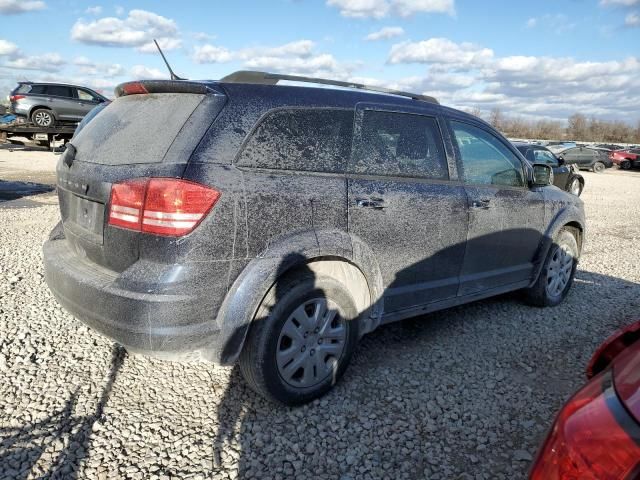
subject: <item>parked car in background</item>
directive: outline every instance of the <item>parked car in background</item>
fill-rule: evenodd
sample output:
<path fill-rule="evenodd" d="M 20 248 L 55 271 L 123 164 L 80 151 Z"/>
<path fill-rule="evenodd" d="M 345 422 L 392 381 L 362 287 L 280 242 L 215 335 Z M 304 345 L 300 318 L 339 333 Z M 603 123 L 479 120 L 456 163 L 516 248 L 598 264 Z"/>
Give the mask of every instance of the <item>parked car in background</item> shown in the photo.
<path fill-rule="evenodd" d="M 556 157 L 548 148 L 534 144 L 514 142 L 515 147 L 520 151 L 530 164 L 539 163 L 543 163 L 552 167 L 554 176 L 553 184 L 561 189 L 578 196 L 582 193 L 585 184 L 584 177 L 575 171 L 572 166 L 565 165 L 564 161 Z"/>
<path fill-rule="evenodd" d="M 613 151 L 609 153 L 609 158 L 613 163 L 617 165 L 621 168 L 627 170 L 632 168 L 636 168 L 640 167 L 640 149 L 628 149 L 626 150 L 621 150 Z"/>
<path fill-rule="evenodd" d="M 143 81 L 119 85 L 116 99 L 85 126 L 72 141 L 56 167 L 61 219 L 44 246 L 45 281 L 60 303 L 82 321 L 133 351 L 173 359 L 201 359 L 229 365 L 238 362 L 248 385 L 267 398 L 287 404 L 307 403 L 330 390 L 345 370 L 360 337 L 388 323 L 519 289 L 528 302 L 539 307 L 560 305 L 571 288 L 581 250 L 585 220 L 582 200 L 549 185 L 552 172 L 548 165 L 529 165 L 515 147 L 490 125 L 472 115 L 441 105 L 431 97 L 329 80 L 325 84 L 351 88 L 341 90 L 308 86 L 321 80 L 259 72 L 237 72 L 217 82 Z M 304 82 L 305 86 L 277 85 L 280 80 Z"/>
<path fill-rule="evenodd" d="M 582 170 L 590 170 L 594 172 L 599 173 L 613 166 L 613 162 L 609 158 L 607 151 L 588 147 L 574 147 L 555 152 L 556 156 L 564 161 L 568 165 L 575 165 Z"/>
<path fill-rule="evenodd" d="M 593 147 L 597 148 L 611 151 L 625 149 L 622 146 L 614 144 L 597 144 Z"/>
<path fill-rule="evenodd" d="M 563 480 L 567 479 L 594 480 L 636 480 L 640 471 L 640 321 L 615 333 L 598 348 L 587 367 L 587 377 L 591 380 L 569 399 L 561 410 L 541 447 L 530 472 L 530 480 Z"/>
<path fill-rule="evenodd" d="M 17 87 L 12 91 L 9 98 L 11 104 L 10 111 L 16 115 L 23 117 L 28 121 L 39 127 L 52 127 L 61 122 L 68 122 L 77 123 L 98 104 L 105 102 L 107 98 L 86 87 L 68 84 L 48 83 L 19 82 Z"/>

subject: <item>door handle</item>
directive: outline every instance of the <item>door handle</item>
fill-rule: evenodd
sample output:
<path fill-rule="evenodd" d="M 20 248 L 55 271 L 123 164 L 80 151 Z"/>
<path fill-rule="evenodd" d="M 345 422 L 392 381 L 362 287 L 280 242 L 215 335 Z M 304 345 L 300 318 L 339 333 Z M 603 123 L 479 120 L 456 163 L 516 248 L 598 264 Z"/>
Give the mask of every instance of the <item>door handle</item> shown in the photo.
<path fill-rule="evenodd" d="M 485 210 L 490 208 L 490 200 L 475 200 L 471 202 L 471 207 L 475 209 L 483 209 Z"/>
<path fill-rule="evenodd" d="M 373 198 L 369 199 L 356 199 L 356 205 L 361 208 L 371 208 L 373 209 L 380 210 L 385 209 L 384 200 L 379 198 Z"/>

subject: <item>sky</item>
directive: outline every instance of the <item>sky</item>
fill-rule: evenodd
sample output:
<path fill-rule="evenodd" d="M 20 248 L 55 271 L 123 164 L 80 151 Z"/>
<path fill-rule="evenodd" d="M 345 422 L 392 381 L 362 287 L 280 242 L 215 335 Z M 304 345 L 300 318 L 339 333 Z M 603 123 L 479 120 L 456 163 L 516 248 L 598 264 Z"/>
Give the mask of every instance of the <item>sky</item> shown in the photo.
<path fill-rule="evenodd" d="M 109 95 L 120 82 L 145 78 L 168 78 L 168 74 L 151 41 L 157 38 L 177 75 L 192 79 L 218 79 L 234 71 L 244 69 L 289 73 L 362 82 L 437 96 L 444 105 L 487 112 L 498 107 L 507 115 L 533 119 L 546 118 L 564 120 L 575 112 L 604 119 L 620 119 L 635 125 L 640 119 L 640 0 L 538 0 L 534 1 L 462 0 L 307 0 L 163 1 L 0 0 L 0 96 L 8 94 L 18 80 L 70 82 L 89 86 Z"/>

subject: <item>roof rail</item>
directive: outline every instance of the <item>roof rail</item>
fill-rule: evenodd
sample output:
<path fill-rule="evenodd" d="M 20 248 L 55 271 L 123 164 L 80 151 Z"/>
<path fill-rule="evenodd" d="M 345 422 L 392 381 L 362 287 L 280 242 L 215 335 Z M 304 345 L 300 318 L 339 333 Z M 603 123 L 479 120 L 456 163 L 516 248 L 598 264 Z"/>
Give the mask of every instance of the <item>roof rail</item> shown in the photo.
<path fill-rule="evenodd" d="M 439 104 L 438 100 L 434 97 L 381 87 L 373 86 L 351 82 L 301 76 L 255 71 L 237 71 L 224 77 L 219 81 L 229 83 L 244 83 L 253 84 L 274 85 L 283 80 L 328 85 L 365 90 L 375 92 L 401 96 L 432 103 Z"/>

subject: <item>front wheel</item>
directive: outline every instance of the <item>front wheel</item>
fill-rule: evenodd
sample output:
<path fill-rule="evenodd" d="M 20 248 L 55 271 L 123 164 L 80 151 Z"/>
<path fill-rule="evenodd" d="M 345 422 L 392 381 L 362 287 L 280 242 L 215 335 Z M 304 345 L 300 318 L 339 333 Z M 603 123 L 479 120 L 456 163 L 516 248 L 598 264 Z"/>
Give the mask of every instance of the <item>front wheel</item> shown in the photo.
<path fill-rule="evenodd" d="M 574 178 L 571 182 L 569 189 L 569 192 L 577 196 L 580 196 L 583 187 L 579 179 L 578 178 Z"/>
<path fill-rule="evenodd" d="M 595 162 L 592 168 L 592 170 L 596 173 L 600 173 L 604 171 L 606 167 L 605 167 L 604 163 L 600 162 Z"/>
<path fill-rule="evenodd" d="M 631 161 L 627 160 L 623 160 L 620 165 L 621 169 L 627 170 L 631 169 L 632 165 L 631 166 Z"/>
<path fill-rule="evenodd" d="M 543 307 L 550 306 L 555 306 L 561 303 L 567 295 L 573 283 L 579 257 L 579 250 L 575 236 L 568 230 L 562 229 L 557 235 L 548 251 L 543 267 L 535 284 L 531 287 L 524 290 L 525 300 L 532 305 Z"/>
<path fill-rule="evenodd" d="M 332 278 L 305 271 L 278 281 L 264 299 L 251 326 L 239 360 L 240 369 L 247 383 L 257 392 L 270 400 L 288 405 L 297 405 L 308 402 L 325 394 L 334 386 L 346 369 L 356 345 L 358 337 L 357 310 L 354 302 L 344 285 Z"/>

